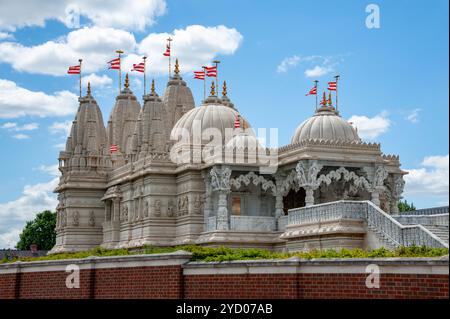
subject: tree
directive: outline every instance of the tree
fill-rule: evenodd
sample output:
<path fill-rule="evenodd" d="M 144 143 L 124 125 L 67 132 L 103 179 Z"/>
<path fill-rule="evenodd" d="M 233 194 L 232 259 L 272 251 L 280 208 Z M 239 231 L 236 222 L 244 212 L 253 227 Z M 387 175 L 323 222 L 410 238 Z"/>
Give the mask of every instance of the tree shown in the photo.
<path fill-rule="evenodd" d="M 407 202 L 407 200 L 400 200 L 398 203 L 399 212 L 404 212 L 416 210 L 416 208 L 412 202 L 410 203 Z"/>
<path fill-rule="evenodd" d="M 27 222 L 21 234 L 20 235 L 20 239 L 16 246 L 17 249 L 24 250 L 28 250 L 32 244 L 36 244 L 39 250 L 49 250 L 55 245 L 56 235 L 55 229 L 56 225 L 56 213 L 47 210 L 37 214 L 34 220 Z"/>

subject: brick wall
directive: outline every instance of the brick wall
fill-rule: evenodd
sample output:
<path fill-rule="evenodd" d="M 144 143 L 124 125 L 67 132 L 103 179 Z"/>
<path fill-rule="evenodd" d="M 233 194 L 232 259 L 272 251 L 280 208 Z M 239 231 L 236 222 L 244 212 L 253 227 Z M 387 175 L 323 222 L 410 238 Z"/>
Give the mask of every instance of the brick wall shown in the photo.
<path fill-rule="evenodd" d="M 60 261 L 29 263 L 21 263 L 17 268 L 13 265 L 0 265 L 0 299 L 9 298 L 188 298 L 219 298 L 223 299 L 238 298 L 263 299 L 272 298 L 294 299 L 349 298 L 449 298 L 448 261 L 437 259 L 357 261 L 346 260 L 309 262 L 296 260 L 276 261 L 254 261 L 222 263 L 189 263 L 189 254 L 184 253 L 178 255 L 136 256 L 99 258 L 95 260 Z M 366 287 L 366 279 L 365 266 L 375 262 L 381 266 L 380 287 L 371 289 Z M 80 266 L 80 289 L 68 289 L 65 282 L 68 275 L 64 267 L 72 262 Z"/>

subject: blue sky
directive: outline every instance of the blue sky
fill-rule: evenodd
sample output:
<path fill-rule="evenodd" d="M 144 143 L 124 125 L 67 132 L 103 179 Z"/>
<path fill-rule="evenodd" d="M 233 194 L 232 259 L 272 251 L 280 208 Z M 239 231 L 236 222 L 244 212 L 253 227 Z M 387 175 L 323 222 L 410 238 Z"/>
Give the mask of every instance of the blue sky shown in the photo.
<path fill-rule="evenodd" d="M 216 58 L 221 60 L 219 78 L 227 80 L 229 96 L 239 110 L 255 128 L 279 128 L 279 145 L 288 144 L 296 127 L 314 112 L 314 98 L 305 96 L 315 79 L 319 80 L 319 93 L 334 75 L 341 74 L 339 101 L 341 115 L 355 123 L 364 140 L 380 142 L 384 153 L 400 155 L 403 169 L 410 171 L 407 181 L 405 198 L 422 207 L 448 204 L 448 155 L 449 85 L 448 0 L 422 1 L 260 1 L 142 0 L 123 8 L 125 1 L 111 1 L 110 8 L 100 8 L 85 1 L 64 0 L 56 7 L 49 1 L 32 1 L 24 7 L 6 0 L 0 1 L 0 209 L 0 246 L 12 245 L 25 221 L 40 209 L 53 207 L 56 197 L 50 192 L 56 181 L 55 165 L 58 153 L 67 135 L 67 125 L 73 119 L 76 108 L 77 77 L 64 75 L 68 65 L 75 65 L 80 54 L 88 64 L 94 94 L 102 110 L 106 122 L 117 92 L 117 74 L 107 69 L 105 62 L 114 56 L 114 48 L 122 47 L 129 55 L 124 62 L 135 62 L 142 52 L 148 53 L 151 73 L 148 77 L 155 77 L 158 93 L 162 95 L 167 79 L 167 65 L 161 54 L 165 45 L 164 40 L 169 34 L 174 38 L 173 53 L 179 57 L 183 75 L 199 104 L 203 93 L 203 82 L 193 80 L 191 70 Z M 366 28 L 366 5 L 376 3 L 380 10 L 380 28 Z M 76 5 L 81 15 L 79 29 L 65 20 L 67 7 Z M 142 78 L 132 74 L 131 88 L 138 97 L 142 95 Z"/>

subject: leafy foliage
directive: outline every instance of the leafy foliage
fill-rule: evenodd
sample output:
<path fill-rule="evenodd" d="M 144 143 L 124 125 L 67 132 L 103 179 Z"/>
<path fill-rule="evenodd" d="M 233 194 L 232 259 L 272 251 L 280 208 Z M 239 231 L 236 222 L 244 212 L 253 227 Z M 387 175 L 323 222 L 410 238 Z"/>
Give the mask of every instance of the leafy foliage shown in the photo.
<path fill-rule="evenodd" d="M 412 202 L 410 203 L 407 202 L 407 200 L 400 200 L 398 203 L 399 212 L 404 212 L 416 210 L 416 208 Z"/>
<path fill-rule="evenodd" d="M 36 244 L 40 250 L 49 250 L 55 245 L 56 235 L 55 229 L 56 225 L 56 213 L 51 212 L 47 210 L 37 214 L 34 220 L 27 222 L 25 227 L 20 235 L 20 239 L 16 246 L 17 249 L 24 250 L 28 250 L 32 244 Z"/>
<path fill-rule="evenodd" d="M 295 252 L 289 253 L 275 252 L 262 249 L 236 249 L 225 247 L 208 247 L 193 245 L 181 245 L 183 246 L 167 247 L 145 246 L 141 251 L 122 249 L 109 250 L 98 247 L 87 251 L 72 253 L 63 253 L 40 257 L 19 258 L 23 261 L 52 260 L 69 259 L 77 259 L 86 258 L 92 256 L 118 256 L 140 254 L 152 254 L 171 253 L 181 250 L 187 251 L 192 253 L 191 261 L 218 262 L 238 260 L 283 259 L 294 257 L 298 257 L 302 259 L 339 258 L 375 258 L 398 257 L 435 257 L 448 255 L 449 251 L 445 248 L 434 248 L 413 246 L 407 247 L 402 247 L 396 250 L 389 250 L 382 248 L 368 251 L 360 249 L 322 250 L 315 250 L 307 252 Z M 2 263 L 17 261 L 19 259 L 5 259 L 0 261 Z"/>

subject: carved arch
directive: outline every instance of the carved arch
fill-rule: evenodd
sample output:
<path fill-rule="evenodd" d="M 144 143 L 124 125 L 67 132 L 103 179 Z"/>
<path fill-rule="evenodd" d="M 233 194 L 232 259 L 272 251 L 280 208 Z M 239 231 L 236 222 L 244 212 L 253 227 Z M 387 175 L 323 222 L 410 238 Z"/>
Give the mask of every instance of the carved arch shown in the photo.
<path fill-rule="evenodd" d="M 372 186 L 368 180 L 364 176 L 359 176 L 353 172 L 349 171 L 345 167 L 341 167 L 334 171 L 330 171 L 327 175 L 322 174 L 317 180 L 317 188 L 324 182 L 327 186 L 330 185 L 333 180 L 339 180 L 342 178 L 347 182 L 352 181 L 355 186 L 359 188 L 363 188 L 370 192 L 372 191 Z"/>
<path fill-rule="evenodd" d="M 242 184 L 248 185 L 251 183 L 256 186 L 260 184 L 263 190 L 266 191 L 270 188 L 272 190 L 272 194 L 275 195 L 276 193 L 276 186 L 274 182 L 270 180 L 265 179 L 263 176 L 255 174 L 254 172 L 250 172 L 245 175 L 240 175 L 239 177 L 230 179 L 230 186 L 234 187 L 238 190 L 240 188 Z"/>

